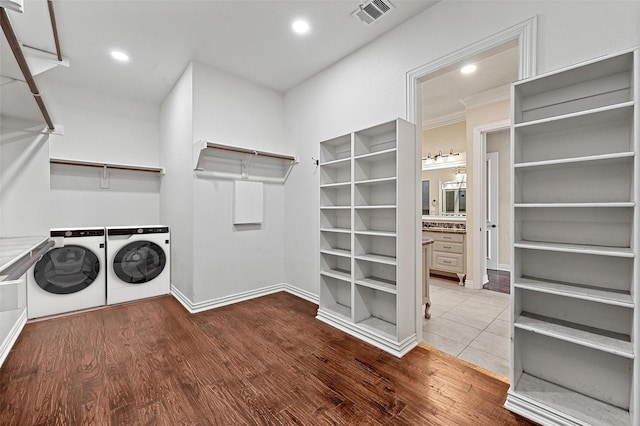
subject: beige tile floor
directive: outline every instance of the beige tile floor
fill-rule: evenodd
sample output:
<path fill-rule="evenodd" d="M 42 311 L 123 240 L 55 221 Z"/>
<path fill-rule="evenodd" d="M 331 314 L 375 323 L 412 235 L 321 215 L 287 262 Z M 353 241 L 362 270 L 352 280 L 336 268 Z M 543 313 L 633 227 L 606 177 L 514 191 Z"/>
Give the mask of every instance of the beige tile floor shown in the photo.
<path fill-rule="evenodd" d="M 430 294 L 432 305 L 430 309 L 431 319 L 423 319 L 423 343 L 484 368 L 504 377 L 509 378 L 510 352 L 510 295 L 487 290 L 477 290 L 459 286 L 457 282 L 431 277 Z"/>

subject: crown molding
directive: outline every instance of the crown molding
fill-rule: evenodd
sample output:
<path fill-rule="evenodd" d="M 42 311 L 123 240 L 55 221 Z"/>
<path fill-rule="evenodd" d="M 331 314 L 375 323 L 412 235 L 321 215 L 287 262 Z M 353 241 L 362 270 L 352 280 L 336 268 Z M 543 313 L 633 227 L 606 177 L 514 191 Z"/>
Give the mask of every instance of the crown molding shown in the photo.
<path fill-rule="evenodd" d="M 493 103 L 510 99 L 510 85 L 505 85 L 476 94 L 460 100 L 461 104 L 465 107 L 466 110 L 488 105 Z"/>
<path fill-rule="evenodd" d="M 461 111 L 450 114 L 423 121 L 422 124 L 422 130 L 428 130 L 461 122 L 465 121 L 466 117 L 465 111 Z"/>

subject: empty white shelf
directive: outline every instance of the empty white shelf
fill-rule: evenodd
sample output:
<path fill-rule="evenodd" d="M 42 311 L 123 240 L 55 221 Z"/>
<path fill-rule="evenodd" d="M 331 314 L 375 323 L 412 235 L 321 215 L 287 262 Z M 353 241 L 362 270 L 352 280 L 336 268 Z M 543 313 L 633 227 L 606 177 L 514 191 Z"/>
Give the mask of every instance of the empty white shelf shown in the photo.
<path fill-rule="evenodd" d="M 571 323 L 560 321 L 523 312 L 515 321 L 514 327 L 536 333 L 606 352 L 627 358 L 634 359 L 633 346 L 631 342 L 612 337 L 601 333 L 607 333 L 602 330 L 597 330 L 591 327 L 582 327 L 583 329 L 573 327 Z"/>
<path fill-rule="evenodd" d="M 355 160 L 364 161 L 380 161 L 384 160 L 389 159 L 396 155 L 397 148 L 393 148 L 370 153 L 360 155 L 354 157 Z"/>
<path fill-rule="evenodd" d="M 396 284 L 393 282 L 379 278 L 372 277 L 368 277 L 355 280 L 356 284 L 378 290 L 393 294 L 396 294 L 397 290 Z"/>
<path fill-rule="evenodd" d="M 344 234 L 347 234 L 351 232 L 351 230 L 350 229 L 342 228 L 321 228 L 320 231 L 323 232 L 346 233 Z"/>
<path fill-rule="evenodd" d="M 605 426 L 617 425 L 622 426 L 631 424 L 629 412 L 603 402 L 568 389 L 531 375 L 524 372 L 515 387 L 517 398 L 528 398 L 555 410 L 559 410 L 565 414 L 588 424 Z"/>
<path fill-rule="evenodd" d="M 396 265 L 397 262 L 395 257 L 373 254 L 363 254 L 354 256 L 355 259 L 362 260 L 390 265 Z"/>
<path fill-rule="evenodd" d="M 342 318 L 348 321 L 352 320 L 351 319 L 351 309 L 347 306 L 335 303 L 334 304 L 323 306 L 321 309 L 334 315 Z"/>
<path fill-rule="evenodd" d="M 635 156 L 635 152 L 621 152 L 623 153 L 602 154 L 589 156 L 548 160 L 522 163 L 515 163 L 514 168 L 518 169 L 536 167 L 549 167 L 558 166 L 560 167 L 572 164 L 576 164 L 594 162 L 598 162 L 603 164 L 612 165 L 618 162 L 622 162 L 629 161 Z"/>
<path fill-rule="evenodd" d="M 345 281 L 350 282 L 351 278 L 351 272 L 346 270 L 338 269 L 332 269 L 328 270 L 323 270 L 321 271 L 321 275 L 329 276 L 330 277 Z"/>
<path fill-rule="evenodd" d="M 382 236 L 383 237 L 394 237 L 397 235 L 396 232 L 380 231 L 356 231 L 354 233 L 357 235 Z"/>
<path fill-rule="evenodd" d="M 374 185 L 384 183 L 394 182 L 396 181 L 396 177 L 385 177 L 387 178 L 368 179 L 354 182 L 356 186 L 361 186 Z"/>
<path fill-rule="evenodd" d="M 571 253 L 600 255 L 607 256 L 631 258 L 635 257 L 634 252 L 630 248 L 598 246 L 552 243 L 528 241 L 519 241 L 514 244 L 514 248 L 522 248 L 527 249 L 551 251 Z"/>
<path fill-rule="evenodd" d="M 337 182 L 339 183 L 334 183 L 324 184 L 320 185 L 320 188 L 342 188 L 342 187 L 346 188 L 350 187 L 351 183 L 349 182 Z"/>
<path fill-rule="evenodd" d="M 324 167 L 339 166 L 345 166 L 349 164 L 350 164 L 351 158 L 352 157 L 348 157 L 346 158 L 339 159 L 323 162 L 324 163 L 319 163 L 319 165 Z"/>
<path fill-rule="evenodd" d="M 351 253 L 349 250 L 339 249 L 321 249 L 320 252 L 321 253 L 339 256 L 346 257 L 351 257 Z"/>
<path fill-rule="evenodd" d="M 387 338 L 391 340 L 396 340 L 397 329 L 396 325 L 388 322 L 376 317 L 371 316 L 363 320 L 356 323 L 356 324 L 365 329 L 371 330 L 373 332 Z"/>
<path fill-rule="evenodd" d="M 588 119 L 591 116 L 604 112 L 614 110 L 621 110 L 634 107 L 634 101 L 624 102 L 605 106 L 581 111 L 535 120 L 514 124 L 514 129 L 519 129 L 524 127 L 535 126 L 578 118 L 583 116 Z"/>
<path fill-rule="evenodd" d="M 515 203 L 514 208 L 626 208 L 635 207 L 635 202 L 603 202 L 565 203 L 560 202 L 556 203 Z"/>
<path fill-rule="evenodd" d="M 600 303 L 632 308 L 634 307 L 633 299 L 629 293 L 610 291 L 597 288 L 580 286 L 569 283 L 552 282 L 530 278 L 521 277 L 514 280 L 514 287 L 534 291 L 596 302 Z"/>

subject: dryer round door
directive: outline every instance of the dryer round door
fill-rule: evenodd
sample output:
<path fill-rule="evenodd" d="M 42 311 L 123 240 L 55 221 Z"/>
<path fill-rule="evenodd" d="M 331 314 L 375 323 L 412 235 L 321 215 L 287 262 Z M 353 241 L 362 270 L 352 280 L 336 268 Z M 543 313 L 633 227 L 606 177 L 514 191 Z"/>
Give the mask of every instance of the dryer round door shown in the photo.
<path fill-rule="evenodd" d="M 113 269 L 115 273 L 122 281 L 132 284 L 141 284 L 152 280 L 162 273 L 166 263 L 166 256 L 164 250 L 158 245 L 149 241 L 135 241 L 126 245 L 117 252 L 114 258 L 113 265 Z"/>
<path fill-rule="evenodd" d="M 66 245 L 66 246 L 53 249 L 49 251 L 35 264 L 34 271 L 34 277 L 37 285 L 47 292 L 55 294 L 66 294 L 75 293 L 84 289 L 93 284 L 99 273 L 101 265 L 99 260 L 95 253 L 85 247 L 73 245 Z"/>

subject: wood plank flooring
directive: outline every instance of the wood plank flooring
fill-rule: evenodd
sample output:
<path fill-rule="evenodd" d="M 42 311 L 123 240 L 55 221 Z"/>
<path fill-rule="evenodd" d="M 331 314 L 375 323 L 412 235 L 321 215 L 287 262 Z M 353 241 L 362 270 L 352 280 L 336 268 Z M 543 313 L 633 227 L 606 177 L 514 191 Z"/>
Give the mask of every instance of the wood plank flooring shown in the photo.
<path fill-rule="evenodd" d="M 27 324 L 0 371 L 0 425 L 209 425 L 282 424 L 315 425 L 527 425 L 532 424 L 502 408 L 508 385 L 436 352 L 417 347 L 402 359 L 398 359 L 320 322 L 314 318 L 318 306 L 286 293 L 271 295 L 193 315 L 189 314 L 171 295 Z"/>
<path fill-rule="evenodd" d="M 510 294 L 510 272 L 504 271 L 492 270 L 488 269 L 487 271 L 489 282 L 482 287 L 488 290 L 495 291 L 503 293 Z"/>

